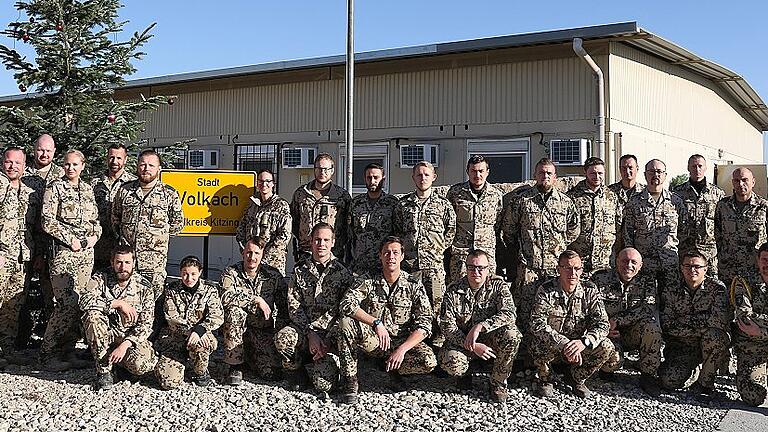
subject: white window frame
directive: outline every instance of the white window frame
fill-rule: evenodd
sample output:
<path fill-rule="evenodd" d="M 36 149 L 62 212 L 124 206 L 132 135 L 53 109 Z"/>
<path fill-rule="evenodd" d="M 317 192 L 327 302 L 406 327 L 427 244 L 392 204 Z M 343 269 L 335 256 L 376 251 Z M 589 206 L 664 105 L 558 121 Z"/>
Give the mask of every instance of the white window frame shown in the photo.
<path fill-rule="evenodd" d="M 353 152 L 353 159 L 382 158 L 386 177 L 383 189 L 388 192 L 390 184 L 389 171 L 389 151 L 390 143 L 387 141 L 378 142 L 354 143 Z M 346 171 L 346 144 L 339 144 L 338 165 L 336 168 L 337 180 L 337 184 L 343 185 L 345 183 Z M 365 187 L 352 187 L 350 194 L 355 195 L 368 192 Z M 353 186 L 356 180 L 353 177 Z"/>
<path fill-rule="evenodd" d="M 495 155 L 502 156 L 521 155 L 523 158 L 522 171 L 522 181 L 529 180 L 531 176 L 530 160 L 531 156 L 530 145 L 530 138 L 526 137 L 522 138 L 486 139 L 477 139 L 467 140 L 467 152 L 465 160 L 469 160 L 469 157 L 473 155 L 493 156 Z M 498 183 L 493 177 L 492 172 L 489 177 L 490 183 Z M 469 179 L 464 169 L 464 180 Z"/>
<path fill-rule="evenodd" d="M 235 148 L 235 166 L 237 170 L 241 170 L 242 161 L 268 162 L 272 164 L 272 170 L 279 169 L 280 164 L 275 164 L 282 147 L 276 143 L 239 143 Z M 241 151 L 240 149 L 246 150 L 249 146 L 254 148 L 266 145 L 269 149 L 275 151 L 259 152 L 253 152 Z"/>

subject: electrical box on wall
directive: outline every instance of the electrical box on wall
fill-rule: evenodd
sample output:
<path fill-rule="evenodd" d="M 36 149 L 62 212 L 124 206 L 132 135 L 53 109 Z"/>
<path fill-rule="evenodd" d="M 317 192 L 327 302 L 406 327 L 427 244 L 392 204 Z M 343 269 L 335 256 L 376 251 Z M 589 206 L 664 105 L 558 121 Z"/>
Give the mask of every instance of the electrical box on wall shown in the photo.
<path fill-rule="evenodd" d="M 400 168 L 411 168 L 421 161 L 427 161 L 436 167 L 439 165 L 439 145 L 435 144 L 410 144 L 408 145 L 400 145 Z"/>
<path fill-rule="evenodd" d="M 313 166 L 316 155 L 316 149 L 308 147 L 298 147 L 294 148 L 282 148 L 282 168 L 286 169 L 297 168 L 312 168 Z"/>
<path fill-rule="evenodd" d="M 188 167 L 191 169 L 195 168 L 210 169 L 219 167 L 219 150 L 204 150 L 196 149 L 188 151 Z"/>
<path fill-rule="evenodd" d="M 569 166 L 575 166 L 582 165 L 590 155 L 589 153 L 590 145 L 590 141 L 586 139 L 566 139 L 562 140 L 550 140 L 550 159 L 558 165 Z"/>

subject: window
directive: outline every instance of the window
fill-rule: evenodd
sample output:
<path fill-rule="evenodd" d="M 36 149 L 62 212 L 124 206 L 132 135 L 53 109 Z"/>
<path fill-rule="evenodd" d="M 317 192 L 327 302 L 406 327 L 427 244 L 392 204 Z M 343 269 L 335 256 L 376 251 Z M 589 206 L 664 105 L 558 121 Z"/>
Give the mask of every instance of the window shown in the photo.
<path fill-rule="evenodd" d="M 523 139 L 499 140 L 471 140 L 467 142 L 467 159 L 472 155 L 482 155 L 488 162 L 490 171 L 489 180 L 492 183 L 511 183 L 520 182 L 529 179 L 530 167 L 530 160 L 529 140 L 525 138 Z"/>
<path fill-rule="evenodd" d="M 376 163 L 384 167 L 385 175 L 388 173 L 388 154 L 389 142 L 379 142 L 377 143 L 355 143 L 353 150 L 354 154 L 353 159 L 353 185 L 351 193 L 353 195 L 364 193 L 367 191 L 364 179 L 364 170 L 367 165 L 371 163 Z M 337 183 L 344 186 L 346 174 L 346 144 L 341 144 L 339 148 L 339 162 L 336 170 L 337 176 Z M 388 190 L 389 186 L 389 179 L 387 175 L 384 186 L 384 190 Z"/>
<path fill-rule="evenodd" d="M 277 158 L 278 152 L 278 144 L 250 144 L 248 145 L 236 145 L 235 150 L 235 169 L 239 171 L 252 171 L 257 172 L 263 169 L 270 169 L 274 174 L 274 178 L 277 183 L 278 177 L 278 162 Z M 279 181 L 277 184 L 279 189 Z"/>

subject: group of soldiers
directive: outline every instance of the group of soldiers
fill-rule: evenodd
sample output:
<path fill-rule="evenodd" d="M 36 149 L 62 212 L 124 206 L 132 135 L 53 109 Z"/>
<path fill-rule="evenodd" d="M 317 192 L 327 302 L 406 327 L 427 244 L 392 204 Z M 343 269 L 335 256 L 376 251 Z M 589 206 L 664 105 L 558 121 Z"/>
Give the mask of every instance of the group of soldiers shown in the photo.
<path fill-rule="evenodd" d="M 35 142 L 34 166 L 25 169 L 25 152 L 14 147 L 4 151 L 0 240 L 0 344 L 9 362 L 19 345 L 27 275 L 39 275 L 50 316 L 40 351 L 40 362 L 49 369 L 62 370 L 79 364 L 73 346 L 82 328 L 96 362 L 98 389 L 112 385 L 112 365 L 117 364 L 136 376 L 154 372 L 162 388 L 179 387 L 187 371 L 195 384 L 209 385 L 208 360 L 219 343 L 214 333 L 220 329 L 229 385 L 240 385 L 246 368 L 267 381 L 286 377 L 291 390 L 311 385 L 323 395 L 338 388 L 343 403 L 358 402 L 358 352 L 380 359 L 393 389 L 404 386 L 403 375 L 430 373 L 437 368 L 456 378 L 458 388 L 471 387 L 475 361 L 493 362 L 488 396 L 495 402 L 506 401 L 508 378 L 515 366 L 535 368 L 534 394 L 545 398 L 554 396 L 554 371 L 563 366 L 563 382 L 580 398 L 591 395 L 585 381 L 596 373 L 608 380 L 624 365 L 625 352 L 639 350 L 640 387 L 650 395 L 683 388 L 698 369 L 698 378 L 688 389 L 703 398 L 715 395 L 715 375 L 725 372 L 731 346 L 738 358 L 737 385 L 743 401 L 757 406 L 765 400 L 765 364 L 768 352 L 768 238 L 766 234 L 768 202 L 754 193 L 755 177 L 746 167 L 734 170 L 732 197 L 706 180 L 706 158 L 695 154 L 688 160 L 689 180 L 671 190 L 665 189 L 666 165 L 656 158 L 645 164 L 645 186 L 638 181 L 639 167 L 636 157 L 627 154 L 620 159 L 621 182 L 605 186 L 605 162 L 595 157 L 584 162 L 584 178 L 575 185 L 557 177 L 556 165 L 546 157 L 536 164 L 532 183 L 490 184 L 488 161 L 473 155 L 467 163 L 468 181 L 450 187 L 434 186 L 438 174 L 429 162 L 419 162 L 412 170 L 415 191 L 398 197 L 384 192 L 385 169 L 374 163 L 364 169 L 366 193 L 354 197 L 333 182 L 335 165 L 329 153 L 316 156 L 313 180 L 295 190 L 290 204 L 276 194 L 275 176 L 269 169 L 258 172 L 256 193 L 237 230 L 243 260 L 223 270 L 218 287 L 200 278 L 202 263 L 191 255 L 180 262 L 180 280 L 165 285 L 168 239 L 182 229 L 183 217 L 178 193 L 158 180 L 160 156 L 150 149 L 139 154 L 137 177 L 125 172 L 126 148 L 116 145 L 107 152 L 108 171 L 89 184 L 78 180 L 85 161 L 77 150 L 64 154 L 63 169 L 53 164 L 54 140 L 45 134 Z M 292 238 L 295 266 L 287 273 L 288 248 Z"/>

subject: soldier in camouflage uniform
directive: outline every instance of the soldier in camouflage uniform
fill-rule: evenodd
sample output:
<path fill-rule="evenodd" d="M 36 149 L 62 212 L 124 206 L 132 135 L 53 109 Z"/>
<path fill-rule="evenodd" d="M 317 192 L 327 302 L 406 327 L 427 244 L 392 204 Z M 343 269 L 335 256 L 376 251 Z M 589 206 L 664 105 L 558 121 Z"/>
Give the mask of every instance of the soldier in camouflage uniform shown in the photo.
<path fill-rule="evenodd" d="M 446 345 L 438 352 L 440 367 L 450 375 L 458 377 L 458 387 L 465 389 L 472 387 L 472 376 L 469 370 L 470 360 L 479 359 L 493 362 L 493 369 L 490 379 L 490 398 L 496 402 L 504 402 L 507 398 L 507 380 L 511 373 L 514 360 L 522 337 L 515 324 L 516 312 L 509 285 L 500 277 L 488 274 L 489 261 L 485 252 L 476 250 L 468 254 L 466 266 L 468 275 L 453 283 L 448 287 L 438 320 L 446 339 Z"/>
<path fill-rule="evenodd" d="M 495 275 L 496 267 L 495 257 L 497 237 L 499 233 L 501 217 L 503 209 L 503 194 L 500 189 L 486 181 L 490 171 L 488 163 L 481 155 L 474 155 L 468 160 L 467 167 L 468 181 L 454 185 L 448 190 L 446 197 L 453 207 L 456 214 L 456 232 L 451 249 L 449 271 L 449 282 L 456 281 L 466 274 L 465 263 L 469 251 L 473 249 L 481 249 L 488 253 L 490 261 L 490 273 Z"/>
<path fill-rule="evenodd" d="M 94 249 L 94 269 L 106 269 L 111 267 L 111 254 L 116 245 L 116 234 L 112 231 L 111 216 L 112 203 L 119 189 L 127 182 L 136 180 L 136 176 L 126 171 L 125 166 L 127 159 L 127 148 L 122 144 L 113 144 L 109 146 L 106 159 L 108 170 L 91 181 L 99 213 L 99 220 L 102 227 L 102 234 Z"/>
<path fill-rule="evenodd" d="M 221 299 L 224 310 L 224 323 L 221 328 L 224 348 L 224 361 L 230 368 L 228 379 L 229 385 L 238 385 L 242 382 L 243 368 L 249 365 L 262 379 L 273 380 L 279 378 L 280 366 L 280 359 L 274 347 L 275 327 L 275 295 L 281 284 L 282 276 L 278 270 L 263 261 L 263 255 L 266 248 L 266 240 L 260 237 L 252 237 L 245 242 L 242 252 L 242 261 L 226 268 L 221 275 Z"/>
<path fill-rule="evenodd" d="M 604 186 L 605 164 L 601 159 L 592 157 L 585 161 L 584 168 L 586 179 L 581 181 L 567 193 L 574 203 L 579 213 L 580 225 L 580 233 L 577 239 L 568 247 L 581 255 L 584 265 L 584 272 L 587 277 L 596 271 L 609 268 L 618 230 L 621 226 L 621 209 L 616 195 Z"/>
<path fill-rule="evenodd" d="M 175 236 L 183 229 L 184 221 L 180 199 L 176 190 L 160 181 L 159 176 L 161 164 L 160 156 L 153 150 L 143 150 L 138 159 L 138 179 L 124 184 L 116 194 L 112 207 L 111 216 L 112 230 L 118 237 L 120 244 L 130 246 L 134 250 L 136 262 L 135 270 L 150 280 L 155 292 L 156 299 L 162 294 L 166 276 L 166 266 L 170 236 Z"/>
<path fill-rule="evenodd" d="M 679 281 L 678 258 L 678 232 L 686 230 L 687 211 L 682 199 L 663 187 L 666 177 L 666 166 L 661 160 L 653 159 L 646 164 L 645 171 L 647 186 L 641 193 L 633 196 L 624 209 L 624 230 L 623 234 L 625 247 L 635 248 L 643 256 L 643 271 L 655 278 L 659 282 L 658 287 L 662 293 L 667 287 L 675 286 Z"/>
<path fill-rule="evenodd" d="M 402 241 L 397 237 L 390 236 L 384 239 L 379 249 L 379 255 L 382 271 L 372 277 L 359 281 L 356 286 L 348 290 L 341 301 L 339 308 L 343 317 L 340 321 L 338 343 L 344 403 L 356 403 L 358 395 L 358 372 L 357 351 L 358 347 L 371 356 L 384 358 L 385 370 L 389 373 L 391 386 L 398 390 L 401 375 L 430 373 L 437 365 L 434 352 L 424 341 L 431 333 L 433 316 L 430 303 L 419 277 L 401 271 L 400 265 L 404 257 Z"/>
<path fill-rule="evenodd" d="M 682 388 L 696 368 L 701 365 L 698 379 L 690 389 L 693 394 L 713 394 L 717 368 L 729 346 L 730 338 L 728 332 L 726 287 L 718 280 L 707 276 L 707 259 L 703 254 L 693 251 L 683 255 L 680 268 L 684 278 L 679 283 L 662 291 L 660 316 L 665 345 L 664 350 L 664 360 L 659 369 L 659 378 L 665 388 L 673 390 Z"/>
<path fill-rule="evenodd" d="M 538 385 L 535 392 L 538 397 L 553 397 L 553 386 L 551 374 L 551 362 L 558 361 L 570 365 L 563 380 L 572 387 L 574 394 L 582 398 L 588 397 L 592 393 L 585 384 L 586 380 L 601 368 L 613 355 L 614 347 L 608 336 L 610 324 L 600 293 L 596 286 L 590 282 L 581 282 L 582 263 L 577 253 L 567 249 L 560 256 L 558 268 L 559 274 L 558 278 L 552 278 L 539 286 L 531 315 L 530 330 L 533 340 L 529 349 L 538 373 Z"/>
<path fill-rule="evenodd" d="M 208 370 L 210 355 L 217 349 L 217 339 L 213 334 L 224 322 L 224 313 L 218 291 L 214 286 L 201 279 L 202 264 L 197 257 L 187 256 L 180 261 L 180 279 L 166 286 L 163 297 L 164 303 L 163 308 L 166 324 L 161 330 L 155 345 L 160 355 L 154 370 L 161 388 L 165 390 L 178 388 L 184 380 L 186 365 L 191 369 L 191 380 L 197 385 L 203 387 L 214 384 Z"/>
<path fill-rule="evenodd" d="M 764 243 L 759 249 L 757 265 L 760 277 L 749 281 L 740 277 L 735 278 L 731 287 L 731 297 L 735 311 L 735 319 L 736 325 L 732 333 L 734 338 L 734 346 L 738 361 L 737 366 L 736 382 L 738 391 L 743 401 L 749 405 L 756 406 L 762 405 L 766 399 L 766 363 L 768 359 L 768 285 L 768 243 Z"/>
<path fill-rule="evenodd" d="M 352 199 L 348 216 L 348 225 L 350 232 L 350 242 L 352 261 L 351 269 L 358 274 L 372 275 L 381 270 L 381 264 L 377 253 L 378 247 L 383 239 L 394 234 L 393 217 L 399 201 L 396 197 L 388 194 L 382 190 L 385 179 L 384 169 L 381 165 L 373 163 L 366 166 L 364 172 L 364 179 L 368 193 L 358 195 Z"/>
<path fill-rule="evenodd" d="M 688 219 L 685 224 L 685 228 L 679 231 L 679 255 L 692 251 L 699 251 L 708 258 L 708 270 L 711 276 L 717 276 L 718 272 L 717 253 L 714 224 L 717 203 L 725 196 L 724 191 L 713 184 L 707 182 L 706 175 L 707 168 L 705 159 L 702 155 L 694 154 L 688 160 L 689 181 L 674 187 L 672 191 L 682 199 L 687 210 Z"/>
<path fill-rule="evenodd" d="M 114 364 L 119 365 L 138 377 L 154 370 L 157 362 L 157 356 L 148 338 L 154 318 L 154 293 L 149 281 L 133 271 L 134 259 L 132 251 L 126 247 L 118 247 L 113 253 L 111 269 L 95 273 L 89 281 L 79 299 L 79 306 L 83 313 L 82 320 L 86 338 L 93 354 L 96 364 L 97 382 L 96 389 L 109 389 L 113 385 L 112 368 Z"/>
<path fill-rule="evenodd" d="M 71 366 L 59 356 L 72 354 L 77 337 L 79 309 L 78 299 L 90 278 L 93 267 L 93 248 L 101 234 L 97 208 L 92 187 L 79 177 L 85 163 L 84 155 L 75 149 L 64 154 L 64 177 L 52 183 L 46 190 L 43 201 L 42 220 L 43 229 L 54 239 L 49 246 L 52 250 L 50 267 L 52 288 L 56 303 L 45 333 L 40 351 L 40 360 L 49 370 L 60 370 L 67 369 Z"/>
<path fill-rule="evenodd" d="M 753 174 L 748 168 L 738 168 L 732 174 L 733 195 L 723 199 L 716 205 L 714 226 L 717 248 L 720 280 L 727 284 L 731 283 L 735 276 L 757 279 L 756 264 L 757 249 L 768 240 L 766 224 L 768 223 L 768 200 L 754 193 L 755 179 Z"/>
<path fill-rule="evenodd" d="M 616 270 L 606 269 L 595 273 L 591 279 L 600 291 L 609 319 L 609 337 L 616 348 L 615 353 L 602 367 L 603 372 L 611 373 L 620 369 L 624 361 L 624 352 L 639 349 L 640 386 L 648 395 L 659 396 L 659 389 L 656 376 L 661 360 L 662 331 L 656 316 L 657 294 L 656 281 L 651 277 L 639 274 L 643 264 L 642 257 L 638 251 L 632 248 L 627 248 L 618 253 Z"/>
<path fill-rule="evenodd" d="M 249 238 L 260 237 L 266 241 L 263 253 L 262 262 L 278 270 L 282 275 L 286 275 L 286 263 L 287 251 L 291 236 L 292 219 L 289 204 L 275 193 L 274 173 L 266 168 L 258 172 L 257 181 L 258 196 L 251 197 L 251 202 L 237 229 L 236 239 L 242 248 Z"/>
<path fill-rule="evenodd" d="M 314 160 L 314 180 L 305 185 L 301 186 L 294 192 L 290 207 L 292 222 L 292 231 L 296 241 L 294 245 L 294 255 L 296 263 L 311 256 L 311 237 L 310 232 L 317 223 L 326 223 L 335 228 L 335 245 L 332 252 L 339 259 L 344 260 L 348 235 L 348 227 L 346 226 L 351 198 L 349 193 L 342 187 L 333 184 L 332 180 L 335 168 L 332 156 L 326 153 L 321 153 Z"/>
<path fill-rule="evenodd" d="M 621 180 L 608 186 L 608 189 L 616 195 L 619 207 L 619 211 L 623 214 L 623 210 L 626 205 L 633 196 L 642 192 L 645 186 L 636 180 L 639 169 L 637 158 L 631 154 L 626 154 L 620 157 L 619 167 Z M 619 229 L 616 241 L 614 245 L 614 255 L 624 248 L 623 231 L 623 219 L 622 225 Z"/>
<path fill-rule="evenodd" d="M 306 386 L 307 376 L 304 368 L 305 360 L 310 359 L 313 363 L 311 376 L 314 387 L 321 392 L 328 392 L 338 382 L 338 357 L 335 353 L 338 327 L 339 304 L 345 291 L 353 285 L 354 281 L 352 274 L 332 253 L 335 240 L 333 227 L 326 223 L 320 222 L 311 230 L 312 256 L 295 267 L 288 289 L 288 313 L 291 323 L 279 331 L 275 337 L 275 346 L 281 358 L 283 368 L 289 376 L 289 388 L 297 392 Z"/>
<path fill-rule="evenodd" d="M 529 327 L 529 319 L 537 287 L 543 280 L 553 277 L 557 274 L 558 258 L 563 251 L 578 238 L 580 231 L 579 213 L 573 201 L 555 187 L 557 177 L 555 165 L 551 160 L 545 158 L 536 163 L 535 172 L 536 186 L 527 190 L 510 204 L 505 210 L 503 222 L 503 238 L 506 244 L 519 251 L 519 262 L 516 280 L 512 291 L 517 308 L 517 325 L 525 335 Z"/>

